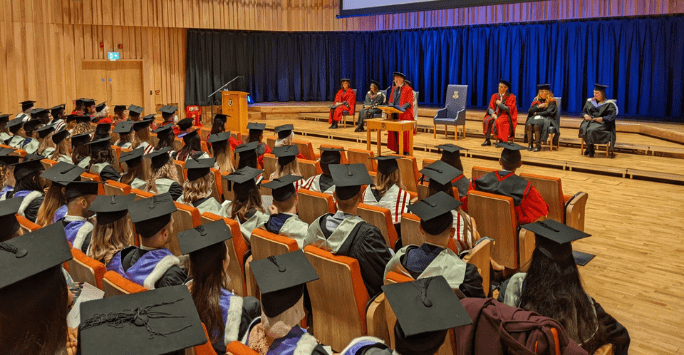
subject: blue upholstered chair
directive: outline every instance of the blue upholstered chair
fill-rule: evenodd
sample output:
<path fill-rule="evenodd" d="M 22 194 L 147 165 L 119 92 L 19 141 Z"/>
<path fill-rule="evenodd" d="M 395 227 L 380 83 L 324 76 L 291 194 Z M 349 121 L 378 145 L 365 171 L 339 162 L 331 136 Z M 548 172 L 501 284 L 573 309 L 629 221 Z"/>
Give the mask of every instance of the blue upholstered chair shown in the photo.
<path fill-rule="evenodd" d="M 553 150 L 554 144 L 557 150 L 559 147 L 559 134 L 554 127 L 549 127 L 549 134 L 547 144 L 549 144 L 550 150 Z M 562 98 L 558 97 L 555 97 L 557 108 L 556 115 L 555 119 L 558 127 L 560 127 L 561 107 L 562 102 Z"/>
<path fill-rule="evenodd" d="M 436 138 L 436 128 L 438 124 L 443 124 L 445 127 L 445 137 L 447 137 L 448 131 L 447 126 L 451 125 L 455 126 L 455 139 L 458 140 L 458 126 L 463 126 L 463 138 L 465 138 L 466 108 L 468 85 L 448 85 L 446 97 L 446 107 L 438 111 L 433 120 L 433 137 Z"/>

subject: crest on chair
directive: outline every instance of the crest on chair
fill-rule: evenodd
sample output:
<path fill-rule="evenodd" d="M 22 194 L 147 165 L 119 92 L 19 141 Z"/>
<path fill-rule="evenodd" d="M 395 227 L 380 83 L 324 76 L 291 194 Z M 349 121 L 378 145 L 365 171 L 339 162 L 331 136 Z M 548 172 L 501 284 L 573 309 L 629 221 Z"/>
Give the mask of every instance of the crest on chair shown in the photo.
<path fill-rule="evenodd" d="M 452 98 L 454 99 L 458 99 L 459 97 L 459 93 L 456 89 L 453 93 Z"/>
<path fill-rule="evenodd" d="M 468 85 L 449 85 L 447 89 L 447 99 L 446 106 L 451 110 L 459 111 L 465 108 L 466 104 Z"/>

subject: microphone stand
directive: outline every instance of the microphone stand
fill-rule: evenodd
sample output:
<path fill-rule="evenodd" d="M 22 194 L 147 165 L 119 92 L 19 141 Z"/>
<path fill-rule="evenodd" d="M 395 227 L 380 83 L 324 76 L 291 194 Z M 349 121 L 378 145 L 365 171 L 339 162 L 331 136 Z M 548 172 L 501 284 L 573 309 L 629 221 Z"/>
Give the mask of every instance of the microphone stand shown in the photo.
<path fill-rule="evenodd" d="M 210 100 L 211 110 L 211 119 L 213 120 L 214 117 L 214 113 L 213 109 L 215 104 L 218 104 L 218 99 L 213 98 L 217 93 L 221 91 L 233 82 L 239 78 L 242 78 L 242 76 L 237 76 L 225 84 L 208 96 Z"/>

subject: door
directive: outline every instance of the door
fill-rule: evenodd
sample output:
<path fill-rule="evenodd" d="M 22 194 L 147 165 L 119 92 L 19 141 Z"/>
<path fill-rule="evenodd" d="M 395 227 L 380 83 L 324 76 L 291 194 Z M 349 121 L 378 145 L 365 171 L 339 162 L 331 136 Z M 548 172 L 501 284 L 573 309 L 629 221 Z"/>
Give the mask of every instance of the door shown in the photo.
<path fill-rule="evenodd" d="M 126 105 L 135 104 L 140 106 L 144 106 L 143 87 L 143 78 L 142 61 L 109 61 L 106 65 L 107 86 L 109 106 L 118 105 Z"/>
<path fill-rule="evenodd" d="M 108 99 L 108 86 L 106 82 L 107 72 L 107 62 L 103 61 L 82 61 L 82 69 L 77 78 L 77 98 L 91 98 L 98 102 L 105 101 Z"/>

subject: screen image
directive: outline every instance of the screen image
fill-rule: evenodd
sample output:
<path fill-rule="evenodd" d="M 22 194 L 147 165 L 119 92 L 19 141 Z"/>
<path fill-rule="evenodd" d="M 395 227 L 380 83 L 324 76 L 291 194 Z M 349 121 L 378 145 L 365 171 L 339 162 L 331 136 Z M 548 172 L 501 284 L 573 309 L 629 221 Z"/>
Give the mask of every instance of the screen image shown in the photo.
<path fill-rule="evenodd" d="M 392 13 L 413 12 L 464 7 L 469 7 L 526 2 L 527 1 L 523 0 L 374 0 L 341 0 L 339 17 L 359 16 Z M 528 0 L 528 2 L 541 0 Z"/>

